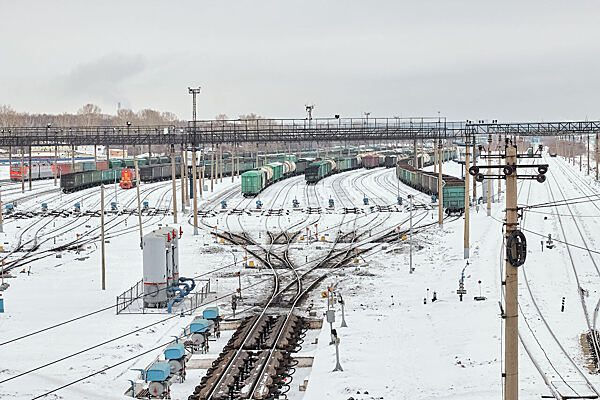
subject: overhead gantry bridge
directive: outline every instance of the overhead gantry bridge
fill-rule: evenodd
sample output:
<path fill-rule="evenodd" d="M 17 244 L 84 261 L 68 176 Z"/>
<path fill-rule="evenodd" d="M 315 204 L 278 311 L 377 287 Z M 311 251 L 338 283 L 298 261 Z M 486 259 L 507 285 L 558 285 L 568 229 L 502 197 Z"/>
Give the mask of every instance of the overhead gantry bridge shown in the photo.
<path fill-rule="evenodd" d="M 403 141 L 437 139 L 462 140 L 483 135 L 502 136 L 573 136 L 597 134 L 600 130 L 600 121 L 523 122 L 511 123 L 484 123 L 448 121 L 444 118 L 331 118 L 327 119 L 267 119 L 245 120 L 205 120 L 189 121 L 186 125 L 120 126 L 45 126 L 0 128 L 0 146 L 20 147 L 66 145 L 74 146 L 87 145 L 102 145 L 113 146 L 158 144 L 169 145 L 194 145 L 199 146 L 225 144 L 291 142 L 341 142 L 350 143 L 370 141 Z"/>

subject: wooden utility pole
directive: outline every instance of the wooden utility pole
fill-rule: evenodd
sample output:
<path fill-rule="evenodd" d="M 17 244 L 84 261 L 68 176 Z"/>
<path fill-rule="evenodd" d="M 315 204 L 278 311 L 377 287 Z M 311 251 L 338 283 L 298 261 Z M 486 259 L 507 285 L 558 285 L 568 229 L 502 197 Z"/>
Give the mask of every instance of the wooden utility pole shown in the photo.
<path fill-rule="evenodd" d="M 106 279 L 105 274 L 106 276 L 105 247 L 105 236 L 104 213 L 104 186 L 102 183 L 101 188 L 101 200 L 100 204 L 101 212 L 101 253 L 101 270 L 102 290 L 106 290 Z"/>
<path fill-rule="evenodd" d="M 192 167 L 193 183 L 192 187 L 193 193 L 193 215 L 194 231 L 194 235 L 198 235 L 198 201 L 197 180 L 197 176 L 196 155 L 196 148 L 195 143 L 192 150 Z"/>
<path fill-rule="evenodd" d="M 176 175 L 175 154 L 174 145 L 171 145 L 171 166 L 172 188 L 172 199 L 173 217 L 173 221 L 176 225 L 178 221 L 177 216 L 177 203 L 176 180 Z"/>
<path fill-rule="evenodd" d="M 509 257 L 506 257 L 505 268 L 505 381 L 504 400 L 518 400 L 518 290 L 518 267 L 512 265 L 509 261 Z M 512 144 L 507 146 L 506 151 L 506 165 L 513 168 L 512 174 L 506 176 L 506 239 L 518 228 L 517 195 L 517 158 L 516 147 Z"/>
<path fill-rule="evenodd" d="M 138 162 L 136 156 L 134 156 L 134 163 L 136 178 L 136 187 L 137 205 L 138 217 L 138 221 L 140 240 L 140 248 L 143 249 L 143 231 L 141 211 L 140 185 L 139 172 Z"/>
<path fill-rule="evenodd" d="M 443 158 L 443 149 L 442 140 L 438 138 L 438 149 L 437 153 L 438 155 L 437 160 L 439 164 L 438 169 L 438 223 L 440 227 L 443 227 L 443 198 L 444 200 L 443 191 L 443 184 L 442 180 L 443 176 L 442 172 Z"/>
<path fill-rule="evenodd" d="M 58 157 L 57 152 L 57 146 L 55 146 L 54 151 L 54 167 L 53 174 L 54 182 L 54 186 L 57 186 L 57 182 L 58 168 L 57 161 Z"/>
<path fill-rule="evenodd" d="M 469 192 L 470 186 L 470 176 L 469 172 L 470 158 L 470 138 L 467 133 L 467 136 L 465 146 L 465 190 L 464 205 L 465 209 L 464 230 L 464 236 L 463 240 L 464 248 L 464 259 L 468 259 L 469 257 L 470 240 L 469 235 L 469 222 L 470 200 Z"/>

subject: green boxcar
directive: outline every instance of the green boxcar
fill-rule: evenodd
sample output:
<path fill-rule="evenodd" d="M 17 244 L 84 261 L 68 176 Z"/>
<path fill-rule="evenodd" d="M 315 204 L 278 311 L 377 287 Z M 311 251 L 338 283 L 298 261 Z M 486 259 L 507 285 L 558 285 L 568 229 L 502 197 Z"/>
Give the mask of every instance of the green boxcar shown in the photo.
<path fill-rule="evenodd" d="M 115 168 L 119 168 L 123 166 L 123 161 L 121 160 L 115 159 L 111 159 L 113 160 L 110 160 L 109 166 L 111 169 Z"/>
<path fill-rule="evenodd" d="M 283 178 L 283 165 L 284 164 L 276 162 L 278 163 L 273 163 L 267 164 L 273 171 L 273 182 L 275 182 Z"/>
<path fill-rule="evenodd" d="M 102 175 L 102 181 L 105 182 L 111 182 L 115 180 L 115 175 L 116 173 L 116 178 L 118 182 L 120 179 L 121 173 L 121 169 L 119 168 L 115 168 L 109 170 L 101 171 Z"/>
<path fill-rule="evenodd" d="M 445 182 L 445 185 L 443 189 L 443 206 L 447 211 L 445 212 L 463 212 L 465 207 L 465 190 L 464 181 L 459 180 L 457 181 L 451 181 Z"/>
<path fill-rule="evenodd" d="M 132 168 L 134 167 L 134 160 L 132 159 L 125 159 L 124 161 L 123 159 L 124 165 L 125 167 Z"/>
<path fill-rule="evenodd" d="M 265 184 L 263 181 L 263 174 L 261 171 L 251 170 L 252 171 L 247 171 L 241 174 L 242 183 L 241 181 L 242 193 L 245 196 L 253 196 L 259 193 L 263 189 Z"/>

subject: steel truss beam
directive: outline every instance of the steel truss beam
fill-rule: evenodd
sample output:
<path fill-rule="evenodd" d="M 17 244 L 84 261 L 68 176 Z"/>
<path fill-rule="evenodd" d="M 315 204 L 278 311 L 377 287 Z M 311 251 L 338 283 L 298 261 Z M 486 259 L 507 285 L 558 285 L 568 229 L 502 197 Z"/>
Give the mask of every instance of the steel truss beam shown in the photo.
<path fill-rule="evenodd" d="M 595 134 L 600 131 L 600 121 L 497 123 L 480 123 L 448 122 L 443 118 L 360 118 L 356 119 L 340 118 L 326 119 L 271 119 L 249 120 L 209 120 L 190 122 L 185 126 L 164 125 L 148 126 L 38 127 L 13 127 L 0 129 L 0 146 L 95 145 L 197 144 L 225 144 L 284 142 L 341 142 L 390 141 L 422 139 L 463 139 L 466 135 L 539 136 L 549 136 Z"/>

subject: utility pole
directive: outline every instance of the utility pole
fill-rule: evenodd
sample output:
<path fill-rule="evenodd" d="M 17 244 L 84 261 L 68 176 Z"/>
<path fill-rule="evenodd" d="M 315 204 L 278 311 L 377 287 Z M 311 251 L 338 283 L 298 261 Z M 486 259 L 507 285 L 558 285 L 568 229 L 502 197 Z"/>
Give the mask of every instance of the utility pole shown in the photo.
<path fill-rule="evenodd" d="M 57 152 L 57 146 L 54 146 L 54 169 L 53 174 L 54 182 L 54 186 L 57 186 L 57 180 L 58 170 L 57 161 L 58 157 Z"/>
<path fill-rule="evenodd" d="M 472 139 L 472 153 L 473 159 L 472 163 L 474 167 L 475 166 L 477 165 L 477 157 L 476 148 L 475 144 L 476 144 L 475 136 L 473 136 Z M 473 204 L 477 204 L 477 183 L 475 179 L 473 179 L 473 189 L 472 187 L 473 193 L 472 192 L 473 199 Z M 465 168 L 468 169 L 468 167 Z"/>
<path fill-rule="evenodd" d="M 193 183 L 192 187 L 193 193 L 193 215 L 194 231 L 194 235 L 198 235 L 198 203 L 197 180 L 197 176 L 196 153 L 196 146 L 194 142 L 192 152 L 192 167 Z"/>
<path fill-rule="evenodd" d="M 486 179 L 487 201 L 487 216 L 491 216 L 491 204 L 492 198 L 491 194 L 492 190 L 492 183 L 491 179 Z M 487 164 L 488 165 L 487 172 L 488 175 L 491 175 L 491 148 L 492 138 L 490 133 L 488 136 L 488 147 L 487 151 L 488 155 Z"/>
<path fill-rule="evenodd" d="M 231 153 L 231 182 L 234 183 L 235 173 L 235 161 L 236 157 L 234 155 L 234 151 L 232 148 Z"/>
<path fill-rule="evenodd" d="M 505 158 L 507 164 L 494 167 L 502 170 L 503 175 L 485 175 L 479 172 L 479 168 L 474 166 L 469 169 L 469 175 L 473 175 L 478 182 L 482 182 L 486 179 L 506 179 L 506 217 L 505 240 L 505 278 L 503 282 L 505 295 L 505 306 L 502 316 L 505 321 L 505 347 L 504 400 L 518 400 L 518 314 L 518 267 L 524 264 L 527 252 L 525 235 L 519 230 L 518 220 L 519 216 L 517 204 L 517 179 L 534 179 L 541 183 L 546 181 L 545 174 L 548 168 L 548 164 L 528 165 L 518 166 L 518 158 L 542 158 L 542 145 L 531 156 L 526 153 L 517 156 L 517 146 L 506 138 L 505 154 L 497 154 L 498 159 Z M 537 168 L 537 175 L 518 175 L 519 168 Z M 486 156 L 491 157 L 491 153 Z"/>
<path fill-rule="evenodd" d="M 438 224 L 440 228 L 443 227 L 443 198 L 444 200 L 443 191 L 443 176 L 442 172 L 443 158 L 443 149 L 442 140 L 438 138 L 438 152 L 437 150 L 438 158 L 438 164 L 439 162 L 438 171 Z"/>
<path fill-rule="evenodd" d="M 139 168 L 137 158 L 134 154 L 134 163 L 136 178 L 136 187 L 137 205 L 138 217 L 138 221 L 140 240 L 140 249 L 143 249 L 143 231 L 141 211 L 140 185 L 139 172 Z M 136 153 L 136 151 L 133 152 Z"/>
<path fill-rule="evenodd" d="M 518 268 L 510 263 L 508 256 L 505 265 L 505 335 L 505 400 L 518 400 Z M 517 194 L 516 147 L 509 145 L 506 151 L 506 163 L 508 167 L 513 167 L 514 172 L 506 176 L 506 237 L 508 238 L 514 231 L 518 230 Z"/>
<path fill-rule="evenodd" d="M 182 145 L 181 148 L 180 176 L 181 192 L 181 205 L 182 213 L 186 213 L 187 190 L 186 179 L 186 171 L 187 173 L 186 164 L 186 153 L 187 153 L 184 149 L 184 145 Z"/>
<path fill-rule="evenodd" d="M 106 290 L 106 277 L 105 246 L 105 237 L 104 214 L 104 186 L 102 183 L 101 188 L 101 229 L 101 270 L 102 290 Z"/>
<path fill-rule="evenodd" d="M 412 249 L 413 221 L 412 217 L 413 207 L 413 195 L 408 194 L 409 202 L 409 213 L 410 211 L 409 222 L 410 220 L 409 229 L 409 273 L 412 274 L 414 270 L 413 265 L 413 257 L 412 253 L 413 253 Z"/>
<path fill-rule="evenodd" d="M 2 206 L 3 206 L 1 198 L 1 190 L 0 193 L 0 233 L 4 233 L 3 228 L 3 213 Z"/>
<path fill-rule="evenodd" d="M 33 190 L 32 189 L 32 171 L 33 167 L 32 162 L 32 146 L 29 146 L 28 149 L 28 166 L 29 164 L 28 173 L 28 181 L 29 191 Z"/>
<path fill-rule="evenodd" d="M 596 149 L 595 153 L 594 154 L 594 160 L 596 160 L 596 181 L 598 181 L 598 132 L 596 132 L 596 136 L 594 141 L 594 145 Z"/>
<path fill-rule="evenodd" d="M 589 175 L 590 171 L 590 136 L 588 133 L 587 138 L 587 175 Z"/>
<path fill-rule="evenodd" d="M 177 203 L 176 180 L 176 173 L 175 158 L 175 154 L 174 145 L 172 144 L 170 148 L 171 156 L 171 166 L 172 188 L 172 197 L 173 219 L 173 224 L 177 224 L 178 220 L 177 215 Z"/>
<path fill-rule="evenodd" d="M 21 190 L 23 194 L 25 192 L 24 175 L 25 174 L 24 167 L 24 149 L 22 145 L 21 148 L 21 162 L 20 166 L 21 178 Z"/>
<path fill-rule="evenodd" d="M 211 152 L 211 193 L 213 192 L 214 186 L 215 159 L 215 156 L 214 147 L 212 147 Z"/>
<path fill-rule="evenodd" d="M 470 174 L 467 172 L 465 174 L 465 192 L 464 205 L 465 209 L 464 230 L 463 244 L 464 250 L 464 260 L 469 258 L 470 239 L 469 234 L 469 222 L 470 200 L 469 192 L 470 186 Z M 470 136 L 468 132 L 467 133 L 465 145 L 465 172 L 468 171 L 470 163 Z"/>

